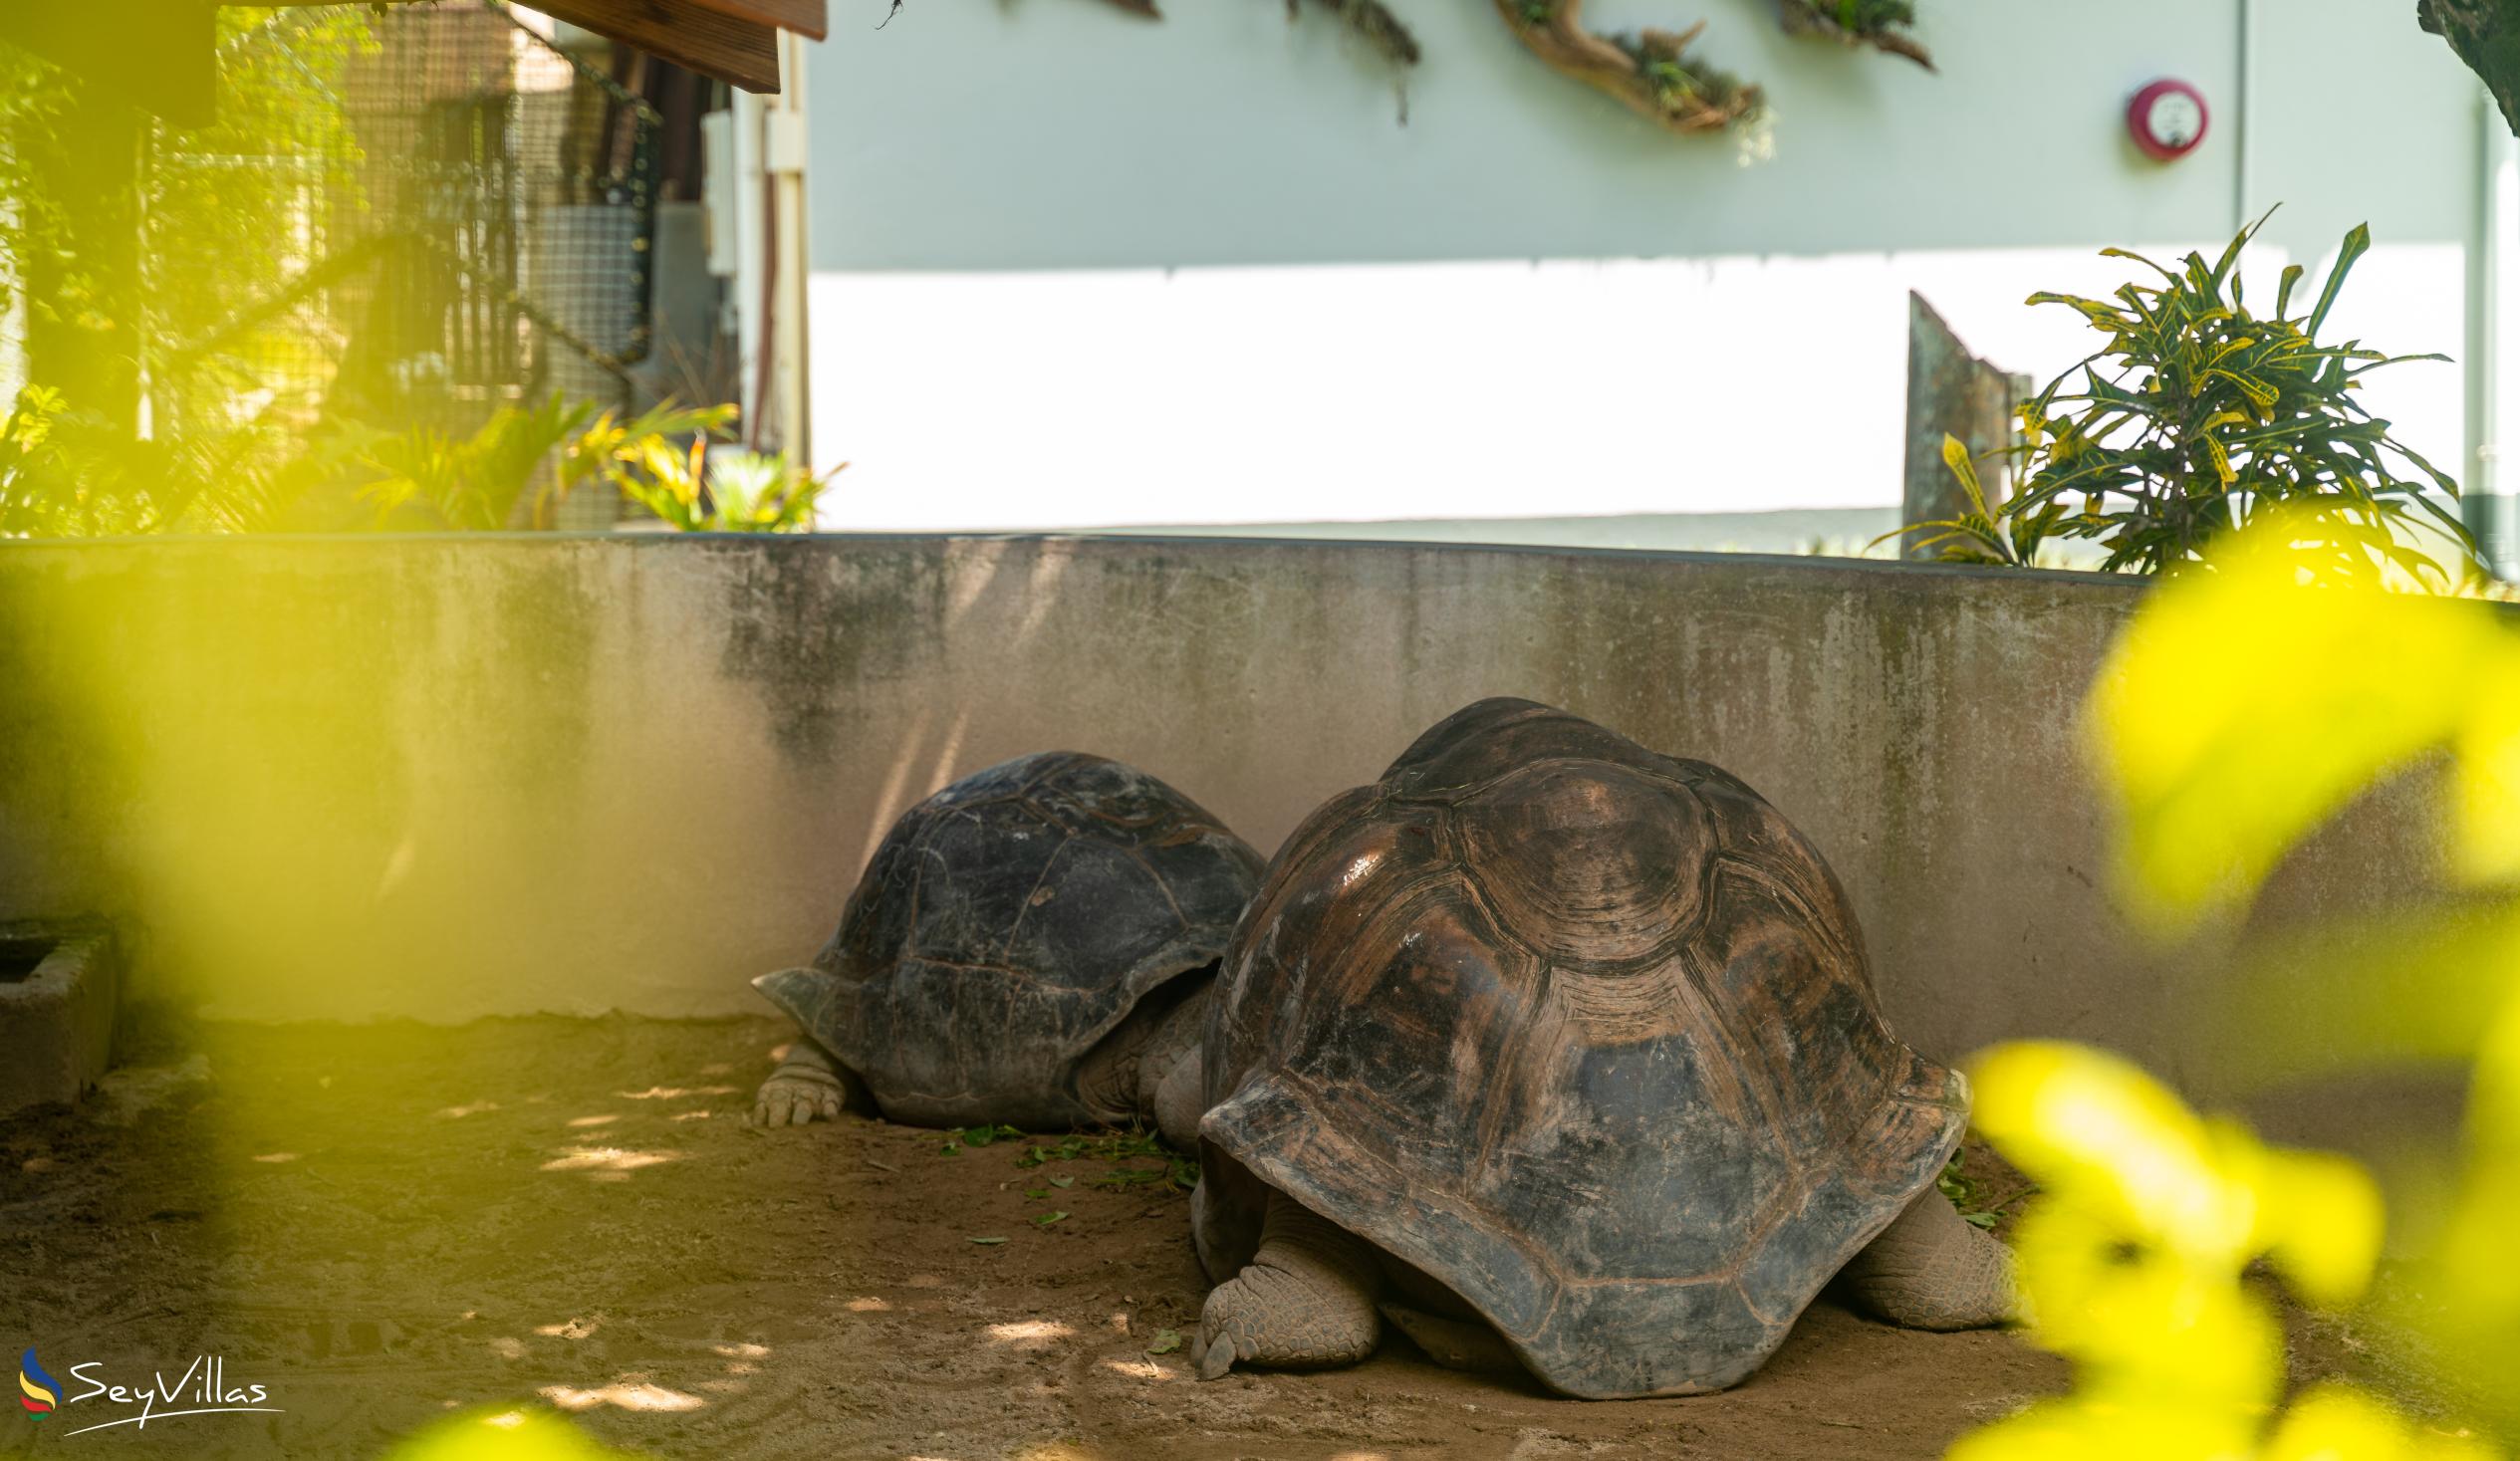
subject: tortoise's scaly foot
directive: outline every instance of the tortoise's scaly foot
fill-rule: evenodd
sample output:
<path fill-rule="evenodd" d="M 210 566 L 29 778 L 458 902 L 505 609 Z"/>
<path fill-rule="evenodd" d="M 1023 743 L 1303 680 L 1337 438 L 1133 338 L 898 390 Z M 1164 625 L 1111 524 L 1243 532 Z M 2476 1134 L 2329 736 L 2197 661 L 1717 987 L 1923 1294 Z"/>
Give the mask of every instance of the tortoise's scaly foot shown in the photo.
<path fill-rule="evenodd" d="M 812 1043 L 801 1040 L 787 1059 L 760 1088 L 750 1123 L 760 1127 L 803 1125 L 817 1119 L 836 1119 L 846 1107 L 860 1103 L 862 1093 L 854 1088 L 854 1078 Z"/>
<path fill-rule="evenodd" d="M 752 1124 L 763 1127 L 803 1125 L 817 1118 L 836 1119 L 843 1107 L 843 1093 L 839 1082 L 827 1073 L 783 1067 L 764 1083 L 757 1094 Z"/>
<path fill-rule="evenodd" d="M 1381 1277 L 1370 1245 L 1279 1193 L 1272 1193 L 1258 1252 L 1237 1276 L 1210 1291 L 1191 1354 L 1202 1379 L 1221 1378 L 1237 1361 L 1279 1368 L 1321 1368 L 1358 1362 L 1372 1354 L 1378 1341 L 1380 1318 L 1375 1305 Z"/>
<path fill-rule="evenodd" d="M 1849 1262 L 1836 1281 L 1841 1293 L 1860 1307 L 1892 1324 L 1908 1328 L 1946 1332 L 1999 1326 L 2016 1318 L 2020 1307 L 2011 1251 L 1991 1235 L 1966 1223 L 1935 1187 L 1927 1186 L 1891 1224 Z"/>

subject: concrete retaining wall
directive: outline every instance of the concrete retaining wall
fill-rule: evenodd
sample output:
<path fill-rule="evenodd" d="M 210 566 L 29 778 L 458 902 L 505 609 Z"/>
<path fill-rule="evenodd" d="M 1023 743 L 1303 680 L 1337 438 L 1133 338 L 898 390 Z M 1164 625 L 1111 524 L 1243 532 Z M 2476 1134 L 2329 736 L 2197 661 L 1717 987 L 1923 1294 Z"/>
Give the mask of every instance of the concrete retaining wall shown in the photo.
<path fill-rule="evenodd" d="M 1506 692 L 1569 706 L 1654 746 L 1725 764 L 1798 820 L 1836 864 L 1862 913 L 1891 1018 L 1924 1051 L 1948 1057 L 2010 1033 L 2097 1038 L 2180 1074 L 2180 986 L 2206 977 L 2196 954 L 2152 955 L 2124 929 L 2101 892 L 2102 826 L 2078 771 L 2072 715 L 2097 662 L 2142 592 L 2124 581 L 1824 561 L 1363 544 L 1001 539 L 473 538 L 0 545 L 0 919 L 105 912 L 128 919 L 139 985 L 239 1017 L 466 1017 L 523 1010 L 700 1015 L 760 1009 L 745 980 L 815 949 L 876 839 L 901 809 L 961 773 L 1054 745 L 1112 754 L 1174 781 L 1267 851 L 1325 796 L 1371 778 L 1424 726 L 1469 699 Z M 2385 792 L 2291 869 L 2268 917 L 2279 924 L 2424 860 L 2416 800 Z"/>

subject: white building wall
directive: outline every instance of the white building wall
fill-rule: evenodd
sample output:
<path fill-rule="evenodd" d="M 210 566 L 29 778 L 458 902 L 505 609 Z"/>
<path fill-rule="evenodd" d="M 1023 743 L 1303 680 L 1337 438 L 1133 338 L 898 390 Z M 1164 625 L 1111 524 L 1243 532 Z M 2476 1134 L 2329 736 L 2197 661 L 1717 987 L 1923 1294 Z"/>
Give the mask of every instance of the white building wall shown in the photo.
<path fill-rule="evenodd" d="M 1478 0 L 1401 0 L 1427 56 L 1408 84 L 1405 125 L 1383 72 L 1316 12 L 1291 25 L 1277 0 L 1175 0 L 1155 25 L 1088 0 L 914 0 L 877 32 L 889 0 L 848 0 L 811 53 L 814 439 L 823 462 L 853 461 L 826 521 L 841 528 L 988 528 L 1398 519 L 1541 518 L 1891 508 L 1898 501 L 1907 289 L 1921 289 L 1981 355 L 2044 376 L 2090 349 L 2076 316 L 2021 303 L 2037 287 L 2103 292 L 2127 274 L 2096 248 L 2206 249 L 2279 200 L 2257 270 L 2324 261 L 2348 226 L 2368 218 L 2381 247 L 2359 269 L 2337 321 L 2394 351 L 2469 355 L 2483 176 L 2482 88 L 2403 6 L 2361 0 L 1924 0 L 1921 32 L 1941 71 L 1782 36 L 1767 0 L 1596 0 L 1587 17 L 1604 30 L 1708 18 L 1701 55 L 1767 86 L 1774 119 L 1755 140 L 1672 137 L 1540 66 Z M 2438 462 L 2465 464 L 2478 407 L 2463 367 L 2409 365 L 2376 378 L 2371 401 Z M 2121 122 L 2129 95 L 2165 75 L 2202 88 L 2214 120 L 2198 152 L 2165 166 L 2136 152 Z"/>

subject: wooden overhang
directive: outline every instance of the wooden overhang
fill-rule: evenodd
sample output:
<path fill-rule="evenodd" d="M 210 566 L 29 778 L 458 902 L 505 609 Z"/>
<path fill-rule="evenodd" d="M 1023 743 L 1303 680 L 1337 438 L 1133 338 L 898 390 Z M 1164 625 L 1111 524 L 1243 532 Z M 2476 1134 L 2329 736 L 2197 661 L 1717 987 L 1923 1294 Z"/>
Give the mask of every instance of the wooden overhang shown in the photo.
<path fill-rule="evenodd" d="M 218 0 L 0 0 L 0 40 L 24 47 L 82 76 L 109 86 L 129 100 L 179 125 L 208 122 L 215 105 L 214 16 Z M 819 41 L 828 34 L 827 0 L 534 0 L 529 7 L 742 90 L 773 94 L 781 88 L 777 32 L 786 29 Z M 276 0 L 277 5 L 310 5 L 333 0 Z"/>

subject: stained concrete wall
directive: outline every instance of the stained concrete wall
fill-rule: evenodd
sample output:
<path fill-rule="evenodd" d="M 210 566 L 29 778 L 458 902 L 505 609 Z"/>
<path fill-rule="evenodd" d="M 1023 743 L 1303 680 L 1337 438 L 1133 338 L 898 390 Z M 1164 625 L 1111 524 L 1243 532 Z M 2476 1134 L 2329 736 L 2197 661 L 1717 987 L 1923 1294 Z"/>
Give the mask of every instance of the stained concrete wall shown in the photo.
<path fill-rule="evenodd" d="M 477 1015 L 538 1010 L 693 1015 L 761 1010 L 745 979 L 814 951 L 881 831 L 925 792 L 998 759 L 1053 746 L 1089 749 L 1143 765 L 1204 802 L 1265 851 L 1325 796 L 1371 778 L 1424 726 L 1474 697 L 1514 693 L 1570 707 L 1653 746 L 1722 763 L 1759 788 L 1812 835 L 1851 889 L 1894 1024 L 1927 1052 L 1951 1057 L 1999 1036 L 2042 1033 L 2104 1040 L 2176 1072 L 2188 1062 L 2179 992 L 2208 976 L 2194 954 L 2152 955 L 2127 933 L 2100 889 L 2104 828 L 2079 775 L 2072 719 L 2085 685 L 2142 592 L 2124 581 L 1833 561 L 1368 544 L 1023 539 L 597 539 L 480 537 L 0 546 L 0 919 L 106 911 L 129 921 L 141 985 L 244 1018 Z M 2328 908 L 2424 860 L 2415 799 L 2387 792 L 2289 873 L 2273 918 Z"/>

